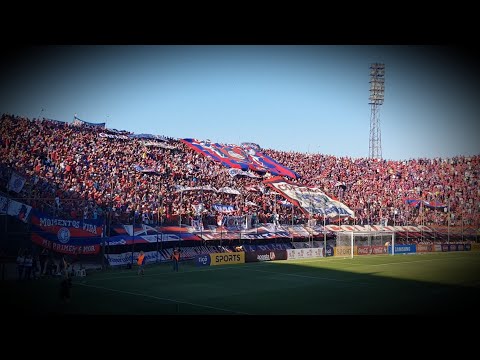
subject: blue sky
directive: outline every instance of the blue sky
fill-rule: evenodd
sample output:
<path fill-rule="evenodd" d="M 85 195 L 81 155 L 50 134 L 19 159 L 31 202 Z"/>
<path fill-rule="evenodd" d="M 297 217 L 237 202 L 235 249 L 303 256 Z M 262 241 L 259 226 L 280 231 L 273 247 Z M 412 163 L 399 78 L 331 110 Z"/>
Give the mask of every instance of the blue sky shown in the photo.
<path fill-rule="evenodd" d="M 479 84 L 462 61 L 443 48 L 412 46 L 259 46 L 56 46 L 30 48 L 28 54 L 11 63 L 0 85 L 0 111 L 36 118 L 44 107 L 43 116 L 71 122 L 75 113 L 83 120 L 94 122 L 107 122 L 107 127 L 126 130 L 137 133 L 150 133 L 184 138 L 191 137 L 226 143 L 255 142 L 265 148 L 355 157 L 368 157 L 370 116 L 369 93 L 369 64 L 382 61 L 386 66 L 385 101 L 380 113 L 383 158 L 397 160 L 425 157 L 445 157 L 480 154 L 480 123 Z"/>

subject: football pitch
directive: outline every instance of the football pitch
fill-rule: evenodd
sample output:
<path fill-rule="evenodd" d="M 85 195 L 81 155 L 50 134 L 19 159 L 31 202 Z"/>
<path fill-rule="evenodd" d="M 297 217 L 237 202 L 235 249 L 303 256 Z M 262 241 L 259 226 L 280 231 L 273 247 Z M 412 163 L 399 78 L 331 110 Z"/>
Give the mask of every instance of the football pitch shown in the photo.
<path fill-rule="evenodd" d="M 303 260 L 250 263 L 224 266 L 197 267 L 191 262 L 181 262 L 178 273 L 173 271 L 170 263 L 147 265 L 144 276 L 137 275 L 136 269 L 115 269 L 90 273 L 85 278 L 73 278 L 72 295 L 70 302 L 64 304 L 59 297 L 60 279 L 44 279 L 28 281 L 2 281 L 2 294 L 0 302 L 3 313 L 40 314 L 136 315 L 337 315 L 418 314 L 438 315 L 447 314 L 466 314 L 480 303 L 480 252 L 453 252 L 409 255 L 399 255 L 359 256 L 352 259 L 335 257 Z"/>

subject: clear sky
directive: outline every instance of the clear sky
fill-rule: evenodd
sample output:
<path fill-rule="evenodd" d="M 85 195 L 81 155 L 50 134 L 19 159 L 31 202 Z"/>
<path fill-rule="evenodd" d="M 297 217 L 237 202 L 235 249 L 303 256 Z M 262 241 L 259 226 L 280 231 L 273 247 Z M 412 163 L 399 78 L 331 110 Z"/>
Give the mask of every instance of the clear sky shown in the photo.
<path fill-rule="evenodd" d="M 413 46 L 331 46 L 265 46 L 261 45 L 249 46 L 55 46 L 31 48 L 7 64 L 0 87 L 0 111 L 34 118 L 44 109 L 42 116 L 71 122 L 75 113 L 83 120 L 94 122 L 107 122 L 107 127 L 139 133 L 149 133 L 181 138 L 191 137 L 225 143 L 255 142 L 264 148 L 357 157 L 368 157 L 370 116 L 369 93 L 369 65 L 373 62 L 385 62 L 385 100 L 380 113 L 383 158 L 397 160 L 425 157 L 445 157 L 480 154 L 480 84 L 468 67 L 469 62 L 444 48 Z"/>

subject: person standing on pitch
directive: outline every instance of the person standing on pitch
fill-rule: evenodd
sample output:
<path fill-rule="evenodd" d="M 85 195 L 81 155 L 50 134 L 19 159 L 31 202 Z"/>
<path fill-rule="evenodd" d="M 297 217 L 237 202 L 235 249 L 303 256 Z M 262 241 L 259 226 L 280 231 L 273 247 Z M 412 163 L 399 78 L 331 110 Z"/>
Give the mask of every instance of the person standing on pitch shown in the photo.
<path fill-rule="evenodd" d="M 178 271 L 178 265 L 180 257 L 180 250 L 177 248 L 175 248 L 173 252 L 171 257 L 173 261 L 173 271 L 179 272 Z"/>
<path fill-rule="evenodd" d="M 145 255 L 143 251 L 140 251 L 140 253 L 137 259 L 137 263 L 139 267 L 138 271 L 138 275 L 144 275 L 144 269 L 145 259 Z"/>

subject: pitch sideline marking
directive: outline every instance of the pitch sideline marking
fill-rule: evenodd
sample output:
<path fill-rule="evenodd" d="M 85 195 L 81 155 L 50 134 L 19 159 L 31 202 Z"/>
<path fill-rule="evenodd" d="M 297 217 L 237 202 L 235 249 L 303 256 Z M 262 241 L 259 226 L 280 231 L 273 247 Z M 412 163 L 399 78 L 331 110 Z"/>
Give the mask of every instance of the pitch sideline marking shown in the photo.
<path fill-rule="evenodd" d="M 86 284 L 82 283 L 78 283 L 78 285 L 100 289 L 107 290 L 114 292 L 122 293 L 131 295 L 135 296 L 146 297 L 152 298 L 158 300 L 164 300 L 176 303 L 185 304 L 200 307 L 218 310 L 227 312 L 240 314 L 245 315 L 249 315 L 251 314 L 239 311 L 225 309 L 212 306 L 205 305 L 192 303 L 173 299 L 158 297 L 157 296 L 138 293 L 115 289 L 105 287 Z"/>
<path fill-rule="evenodd" d="M 237 267 L 248 267 L 265 265 L 268 262 L 263 262 L 261 263 L 253 263 L 249 265 L 244 263 L 245 264 L 233 264 L 229 265 L 213 266 L 203 269 L 189 270 L 185 271 L 181 271 L 177 274 L 192 273 L 202 272 L 209 271 L 214 271 L 226 269 L 234 269 Z M 125 276 L 116 276 L 99 278 L 89 279 L 88 281 L 113 280 L 118 279 L 133 278 L 140 277 L 140 275 L 136 274 L 132 274 Z M 146 274 L 142 277 L 148 277 L 164 275 L 167 276 L 171 276 L 175 272 L 162 272 L 158 273 Z"/>

